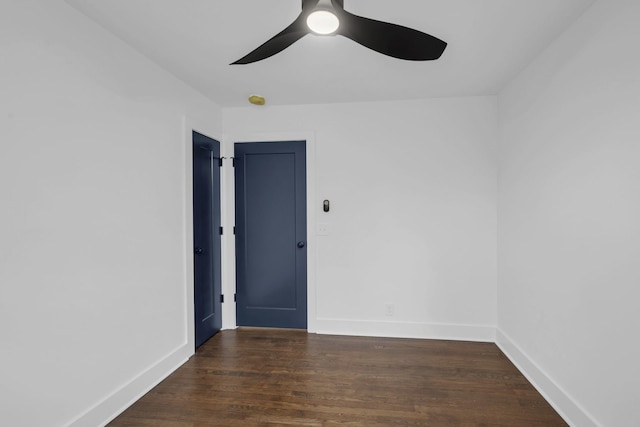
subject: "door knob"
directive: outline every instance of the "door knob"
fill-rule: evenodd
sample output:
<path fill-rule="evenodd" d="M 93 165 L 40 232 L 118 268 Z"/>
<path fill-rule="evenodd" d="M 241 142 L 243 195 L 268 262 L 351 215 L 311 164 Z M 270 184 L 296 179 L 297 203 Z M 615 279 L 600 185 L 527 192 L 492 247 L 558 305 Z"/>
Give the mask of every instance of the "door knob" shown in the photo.
<path fill-rule="evenodd" d="M 194 253 L 198 255 L 203 254 L 204 250 L 201 248 L 197 247 L 196 249 L 195 247 Z"/>
<path fill-rule="evenodd" d="M 304 248 L 305 246 L 305 242 L 301 241 L 297 243 L 297 247 L 300 248 Z"/>

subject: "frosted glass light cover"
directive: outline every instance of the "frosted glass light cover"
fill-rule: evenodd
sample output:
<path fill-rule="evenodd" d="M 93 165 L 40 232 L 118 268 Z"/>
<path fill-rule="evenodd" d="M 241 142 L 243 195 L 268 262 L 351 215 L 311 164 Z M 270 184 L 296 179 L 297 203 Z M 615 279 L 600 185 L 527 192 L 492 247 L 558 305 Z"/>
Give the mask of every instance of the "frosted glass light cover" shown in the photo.
<path fill-rule="evenodd" d="M 339 27 L 339 21 L 335 14 L 325 10 L 316 10 L 309 15 L 307 19 L 307 25 L 314 33 L 322 35 L 327 35 L 332 33 L 336 31 Z"/>

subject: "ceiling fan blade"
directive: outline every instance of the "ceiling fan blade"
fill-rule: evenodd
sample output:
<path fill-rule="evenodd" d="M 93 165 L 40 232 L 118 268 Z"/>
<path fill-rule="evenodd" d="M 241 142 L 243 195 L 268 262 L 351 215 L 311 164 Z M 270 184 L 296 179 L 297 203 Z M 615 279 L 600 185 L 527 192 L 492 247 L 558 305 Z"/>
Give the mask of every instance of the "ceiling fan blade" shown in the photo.
<path fill-rule="evenodd" d="M 439 58 L 445 50 L 447 43 L 435 37 L 417 30 L 394 24 L 379 21 L 351 14 L 341 9 L 337 9 L 341 23 L 337 33 L 373 50 L 388 56 L 406 60 L 419 61 L 434 60 Z"/>
<path fill-rule="evenodd" d="M 272 56 L 282 51 L 310 32 L 309 31 L 305 24 L 303 14 L 301 14 L 295 21 L 282 31 L 254 50 L 242 58 L 229 65 L 240 64 L 248 64 L 262 60 Z"/>

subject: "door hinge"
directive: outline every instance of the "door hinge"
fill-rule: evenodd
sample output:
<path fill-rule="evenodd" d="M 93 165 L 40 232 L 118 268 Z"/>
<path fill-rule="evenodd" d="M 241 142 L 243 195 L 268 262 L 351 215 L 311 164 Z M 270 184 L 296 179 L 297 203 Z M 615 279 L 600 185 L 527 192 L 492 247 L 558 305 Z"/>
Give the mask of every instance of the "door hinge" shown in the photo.
<path fill-rule="evenodd" d="M 223 227 L 221 227 L 223 226 L 219 227 L 219 234 L 222 235 L 223 235 Z"/>
<path fill-rule="evenodd" d="M 223 303 L 224 303 L 224 296 L 222 293 L 220 296 L 220 302 Z"/>
<path fill-rule="evenodd" d="M 236 228 L 234 225 L 233 229 L 233 233 L 235 236 L 236 232 Z"/>
<path fill-rule="evenodd" d="M 221 157 L 217 160 L 219 160 L 219 166 L 222 167 L 223 165 L 223 157 Z"/>
<path fill-rule="evenodd" d="M 223 160 L 226 159 L 231 159 L 232 161 L 232 166 L 235 167 L 235 158 L 233 157 L 221 157 L 220 156 L 219 161 L 220 166 L 223 166 Z"/>
<path fill-rule="evenodd" d="M 234 293 L 234 302 L 237 302 L 237 294 Z"/>

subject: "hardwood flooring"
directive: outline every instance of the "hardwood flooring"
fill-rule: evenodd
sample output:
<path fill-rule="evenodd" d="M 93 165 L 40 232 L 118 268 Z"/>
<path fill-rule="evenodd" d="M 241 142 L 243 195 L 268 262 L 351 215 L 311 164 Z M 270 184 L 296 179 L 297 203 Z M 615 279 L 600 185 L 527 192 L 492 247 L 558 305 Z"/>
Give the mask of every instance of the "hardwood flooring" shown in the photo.
<path fill-rule="evenodd" d="M 567 425 L 493 343 L 483 343 L 314 335 L 305 331 L 262 329 L 240 329 L 220 332 L 200 348 L 196 355 L 112 422 L 110 427 L 127 426 L 181 427 L 194 426 L 367 426 L 563 426 Z"/>

